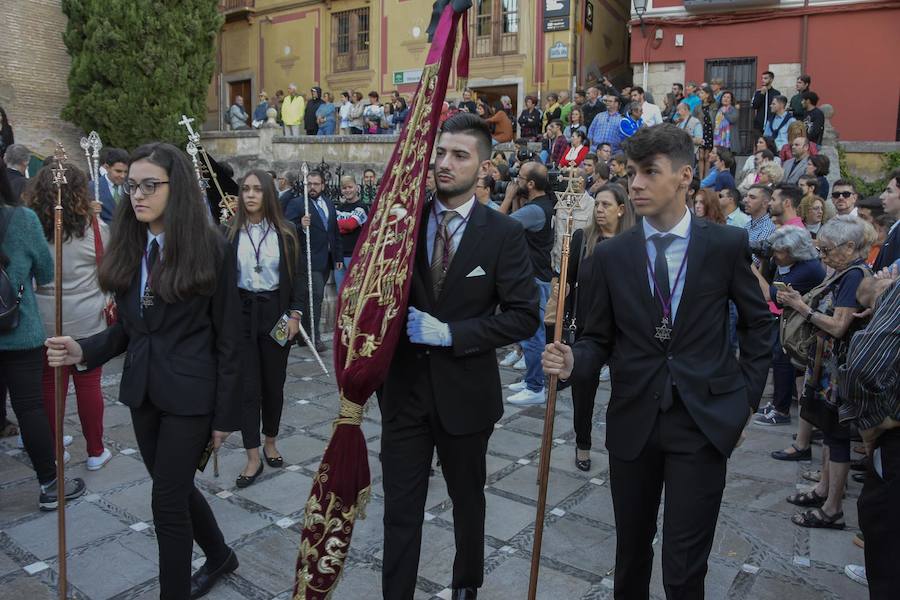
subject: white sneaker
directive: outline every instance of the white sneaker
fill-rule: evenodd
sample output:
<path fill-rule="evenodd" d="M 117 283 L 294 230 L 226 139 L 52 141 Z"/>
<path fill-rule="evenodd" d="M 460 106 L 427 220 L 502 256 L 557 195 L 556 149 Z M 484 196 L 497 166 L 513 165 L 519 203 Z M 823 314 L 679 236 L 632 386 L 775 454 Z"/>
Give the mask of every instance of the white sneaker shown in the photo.
<path fill-rule="evenodd" d="M 604 365 L 601 370 L 599 377 L 599 382 L 610 382 L 610 371 L 608 365 Z"/>
<path fill-rule="evenodd" d="M 865 566 L 849 564 L 845 566 L 844 572 L 848 578 L 864 586 L 868 587 Z"/>
<path fill-rule="evenodd" d="M 101 455 L 94 457 L 88 457 L 86 468 L 90 471 L 96 471 L 100 469 L 112 458 L 112 453 L 107 449 L 105 447 Z"/>
<path fill-rule="evenodd" d="M 63 435 L 63 446 L 66 447 L 70 446 L 73 442 L 73 436 L 69 435 Z"/>
<path fill-rule="evenodd" d="M 527 366 L 523 355 L 518 361 L 513 364 L 513 369 L 518 370 L 526 370 Z"/>
<path fill-rule="evenodd" d="M 526 388 L 507 398 L 507 400 L 510 404 L 522 406 L 529 405 L 539 405 L 545 403 L 544 389 L 535 392 Z"/>
<path fill-rule="evenodd" d="M 507 354 L 501 361 L 499 366 L 509 367 L 516 363 L 520 356 L 519 352 L 514 349 Z"/>
<path fill-rule="evenodd" d="M 71 458 L 71 457 L 70 453 L 66 450 L 65 452 L 64 450 L 64 464 L 68 464 Z"/>
<path fill-rule="evenodd" d="M 518 382 L 507 385 L 507 389 L 513 391 L 518 392 L 526 389 L 526 384 L 524 380 Z"/>

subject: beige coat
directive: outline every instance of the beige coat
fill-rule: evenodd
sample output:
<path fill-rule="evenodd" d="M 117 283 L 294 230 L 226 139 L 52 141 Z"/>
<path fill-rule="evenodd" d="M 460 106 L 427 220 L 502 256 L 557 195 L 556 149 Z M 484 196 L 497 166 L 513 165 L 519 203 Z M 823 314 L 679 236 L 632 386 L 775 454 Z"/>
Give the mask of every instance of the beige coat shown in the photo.
<path fill-rule="evenodd" d="M 62 280 L 63 298 L 63 334 L 77 339 L 90 336 L 104 330 L 107 326 L 102 311 L 106 304 L 106 295 L 99 289 L 94 241 L 94 232 L 92 227 L 88 226 L 83 238 L 73 237 L 63 243 L 63 276 Z M 47 285 L 38 287 L 35 292 L 39 311 L 48 335 L 54 333 L 55 321 L 55 287 L 52 281 Z M 104 249 L 108 247 L 109 235 L 109 227 L 101 221 L 100 228 Z M 54 251 L 54 242 L 47 242 L 53 255 Z"/>

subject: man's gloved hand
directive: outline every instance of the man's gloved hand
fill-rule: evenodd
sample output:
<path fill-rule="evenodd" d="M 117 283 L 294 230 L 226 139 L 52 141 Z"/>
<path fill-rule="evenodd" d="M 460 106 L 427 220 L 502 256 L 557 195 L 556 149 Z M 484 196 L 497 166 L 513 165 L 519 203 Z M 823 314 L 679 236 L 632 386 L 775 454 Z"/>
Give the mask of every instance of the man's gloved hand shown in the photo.
<path fill-rule="evenodd" d="M 452 345 L 452 338 L 449 327 L 446 323 L 441 322 L 430 314 L 420 311 L 410 305 L 408 310 L 407 333 L 411 342 L 419 344 L 448 347 Z"/>

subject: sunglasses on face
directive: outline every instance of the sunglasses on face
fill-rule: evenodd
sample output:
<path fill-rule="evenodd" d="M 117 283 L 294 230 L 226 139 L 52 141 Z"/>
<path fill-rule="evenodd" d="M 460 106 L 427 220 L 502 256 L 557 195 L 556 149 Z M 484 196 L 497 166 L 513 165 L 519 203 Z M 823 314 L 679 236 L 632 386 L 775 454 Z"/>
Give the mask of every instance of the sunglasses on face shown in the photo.
<path fill-rule="evenodd" d="M 847 199 L 851 197 L 854 193 L 849 191 L 844 191 L 842 192 L 832 192 L 831 196 L 833 200 L 834 199 L 843 198 Z"/>

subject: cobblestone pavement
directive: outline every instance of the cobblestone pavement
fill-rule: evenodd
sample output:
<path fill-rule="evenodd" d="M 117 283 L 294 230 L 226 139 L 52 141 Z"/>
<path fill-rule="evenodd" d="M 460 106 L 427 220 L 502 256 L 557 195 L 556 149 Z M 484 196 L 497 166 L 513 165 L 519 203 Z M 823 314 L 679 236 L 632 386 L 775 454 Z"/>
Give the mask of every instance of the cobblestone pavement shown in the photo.
<path fill-rule="evenodd" d="M 768 458 L 769 450 L 788 446 L 793 427 L 756 428 L 730 461 L 726 488 L 707 579 L 708 599 L 849 600 L 867 598 L 865 589 L 843 575 L 844 564 L 863 562 L 863 552 L 851 543 L 858 526 L 855 506 L 861 485 L 851 482 L 844 508 L 849 529 L 844 532 L 802 529 L 788 522 L 794 510 L 783 498 L 803 485 L 801 474 L 811 463 L 781 463 Z M 208 595 L 213 600 L 290 598 L 303 507 L 337 412 L 337 393 L 333 378 L 322 375 L 304 349 L 294 349 L 290 361 L 280 448 L 288 466 L 279 470 L 268 468 L 254 486 L 240 491 L 233 484 L 245 461 L 237 433 L 220 454 L 221 477 L 214 478 L 209 467 L 197 484 L 208 497 L 228 542 L 235 547 L 242 566 Z M 115 457 L 99 472 L 88 472 L 73 396 L 69 398 L 65 429 L 76 436 L 67 473 L 85 478 L 89 493 L 67 507 L 71 597 L 92 599 L 158 599 L 156 546 L 150 507 L 150 481 L 138 455 L 127 408 L 116 403 L 120 366 L 118 361 L 109 365 L 104 374 L 106 443 Z M 559 600 L 612 598 L 615 534 L 603 440 L 608 384 L 603 384 L 596 402 L 592 472 L 584 473 L 575 469 L 571 398 L 561 392 L 555 424 L 547 523 L 545 530 L 538 598 Z M 486 575 L 480 598 L 514 600 L 526 598 L 537 489 L 535 482 L 544 407 L 507 408 L 490 441 L 487 463 Z M 37 512 L 37 485 L 24 453 L 15 449 L 13 438 L 0 441 L 0 598 L 10 600 L 55 598 L 57 515 Z M 380 598 L 383 498 L 379 460 L 380 414 L 375 405 L 369 408 L 362 428 L 368 441 L 374 493 L 365 518 L 357 524 L 345 573 L 334 599 Z M 451 504 L 440 473 L 431 478 L 416 599 L 448 598 L 454 548 Z M 658 541 L 651 592 L 654 598 L 663 598 Z M 520 373 L 503 368 L 503 383 L 514 382 Z"/>

